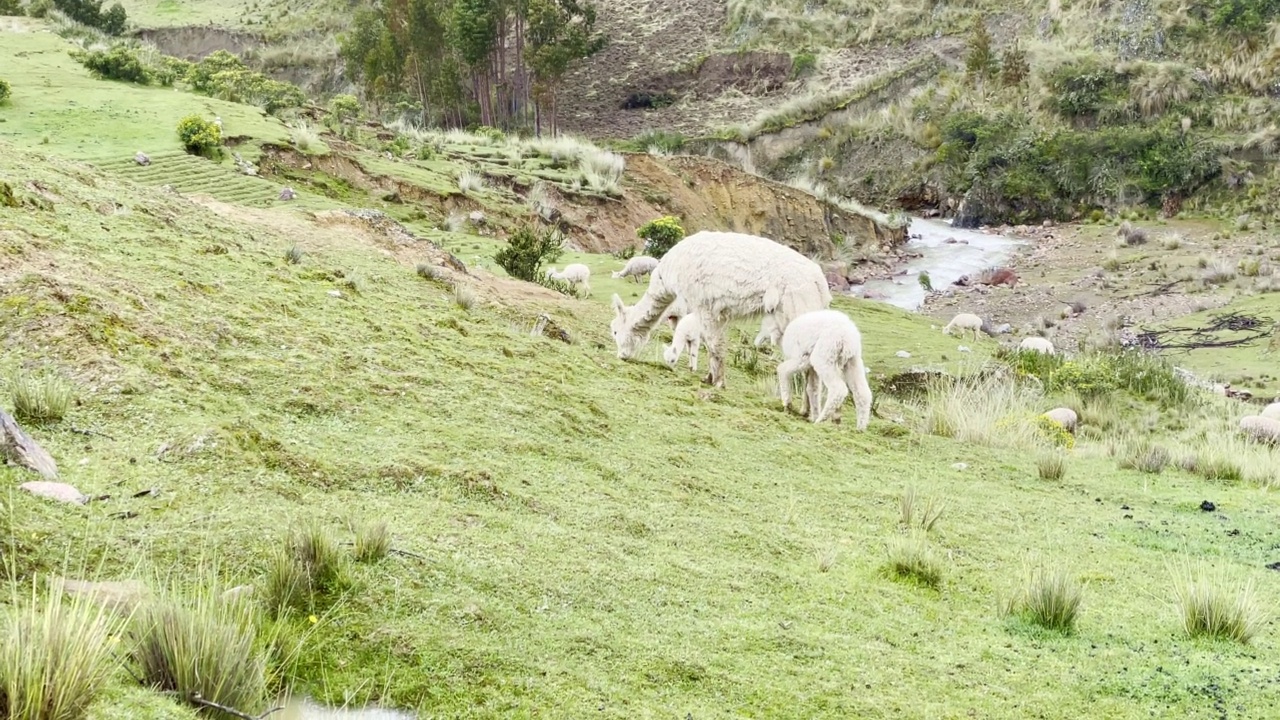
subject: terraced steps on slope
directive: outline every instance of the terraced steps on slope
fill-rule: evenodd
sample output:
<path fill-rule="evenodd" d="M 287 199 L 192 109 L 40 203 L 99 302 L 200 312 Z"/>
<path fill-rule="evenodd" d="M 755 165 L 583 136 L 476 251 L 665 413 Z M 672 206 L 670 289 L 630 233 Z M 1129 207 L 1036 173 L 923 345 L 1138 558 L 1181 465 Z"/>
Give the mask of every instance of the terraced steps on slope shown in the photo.
<path fill-rule="evenodd" d="M 138 164 L 132 156 L 89 159 L 89 163 L 107 172 L 120 175 L 138 184 L 154 187 L 170 186 L 180 193 L 199 193 L 209 195 L 221 201 L 253 207 L 269 207 L 277 205 L 302 206 L 311 209 L 338 208 L 338 204 L 323 196 L 300 192 L 294 201 L 279 201 L 280 185 L 264 178 L 244 175 L 227 164 L 214 162 L 176 149 L 149 154 L 151 164 L 144 166 Z"/>

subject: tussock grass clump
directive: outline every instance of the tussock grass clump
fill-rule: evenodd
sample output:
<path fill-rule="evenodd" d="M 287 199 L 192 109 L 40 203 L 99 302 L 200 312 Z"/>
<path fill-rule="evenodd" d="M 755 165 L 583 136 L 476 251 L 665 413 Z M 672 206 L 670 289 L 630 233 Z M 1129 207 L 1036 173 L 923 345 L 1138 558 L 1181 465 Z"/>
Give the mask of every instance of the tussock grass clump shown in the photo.
<path fill-rule="evenodd" d="M 1123 246 L 1132 247 L 1143 245 L 1148 242 L 1148 233 L 1143 229 L 1133 225 L 1128 220 L 1121 224 L 1116 233 L 1118 242 Z"/>
<path fill-rule="evenodd" d="M 72 400 L 72 392 L 70 386 L 56 374 L 47 372 L 39 376 L 29 376 L 16 372 L 10 382 L 12 406 L 17 419 L 35 423 L 47 423 L 60 421 L 68 413 Z"/>
<path fill-rule="evenodd" d="M 475 305 L 477 301 L 477 297 L 472 289 L 462 284 L 457 284 L 454 288 L 453 300 L 456 306 L 466 311 L 470 311 Z"/>
<path fill-rule="evenodd" d="M 1219 261 L 1215 260 L 1206 264 L 1203 271 L 1201 278 L 1205 285 L 1222 285 L 1236 278 L 1236 269 L 1229 264 L 1223 261 Z"/>
<path fill-rule="evenodd" d="M 319 142 L 319 134 L 304 121 L 299 121 L 289 127 L 291 140 L 296 147 L 304 152 L 309 150 L 316 146 Z"/>
<path fill-rule="evenodd" d="M 1083 587 L 1063 568 L 1035 567 L 1028 572 L 1025 586 L 1008 603 L 1004 609 L 1006 613 L 1020 616 L 1027 621 L 1050 630 L 1066 633 L 1073 633 L 1083 600 Z"/>
<path fill-rule="evenodd" d="M 1006 375 L 994 375 L 954 378 L 930 378 L 926 384 L 926 398 L 920 414 L 922 429 L 927 433 L 985 446 L 1034 447 L 1043 444 L 1034 424 L 1025 419 L 1037 416 L 1036 403 L 1037 394 Z"/>
<path fill-rule="evenodd" d="M 463 193 L 474 192 L 478 192 L 484 190 L 485 186 L 483 175 L 473 169 L 469 168 L 459 174 L 457 178 L 457 183 L 459 188 Z"/>
<path fill-rule="evenodd" d="M 943 568 L 941 561 L 930 545 L 923 531 L 916 531 L 907 535 L 895 537 L 888 542 L 886 548 L 887 562 L 884 568 L 885 574 L 894 579 L 916 583 L 926 587 L 937 588 L 942 584 Z"/>
<path fill-rule="evenodd" d="M 1169 452 L 1163 447 L 1142 439 L 1128 438 L 1118 445 L 1115 453 L 1118 457 L 1118 467 L 1126 469 L 1131 469 L 1152 474 L 1159 474 L 1164 470 L 1171 460 Z"/>
<path fill-rule="evenodd" d="M 620 155 L 604 150 L 592 149 L 581 154 L 580 167 L 585 185 L 595 190 L 611 194 L 617 192 L 625 169 L 625 159 Z"/>
<path fill-rule="evenodd" d="M 1066 461 L 1065 457 L 1061 452 L 1053 451 L 1044 451 L 1038 456 L 1037 463 L 1038 476 L 1041 480 L 1058 481 L 1064 478 L 1066 470 Z"/>
<path fill-rule="evenodd" d="M 332 532 L 316 523 L 309 523 L 293 531 L 288 539 L 286 547 L 279 549 L 270 559 L 263 593 L 269 608 L 278 613 L 288 610 L 304 610 L 314 604 L 317 598 L 339 591 L 346 585 L 348 575 L 346 558 L 340 550 L 340 544 Z"/>
<path fill-rule="evenodd" d="M 926 533 L 930 531 L 940 519 L 945 509 L 945 502 L 933 496 L 921 495 L 916 486 L 909 486 L 899 496 L 900 524 L 907 529 L 918 528 Z"/>
<path fill-rule="evenodd" d="M 266 700 L 266 662 L 256 640 L 256 611 L 253 604 L 225 600 L 210 587 L 202 587 L 188 594 L 167 593 L 143 606 L 133 621 L 131 656 L 143 683 L 158 690 L 172 692 L 181 700 L 201 707 L 190 700 L 194 696 L 256 716 L 263 710 Z"/>
<path fill-rule="evenodd" d="M 1171 568 L 1173 587 L 1173 600 L 1179 614 L 1184 632 L 1191 637 L 1206 637 L 1247 643 L 1260 632 L 1266 622 L 1266 616 L 1258 596 L 1256 587 L 1252 579 L 1241 580 L 1230 577 L 1221 569 L 1210 571 L 1202 567 Z"/>
<path fill-rule="evenodd" d="M 353 555 L 357 561 L 366 563 L 375 562 L 384 558 L 390 553 L 391 539 L 387 524 L 383 522 L 370 522 L 356 525 Z"/>
<path fill-rule="evenodd" d="M 296 265 L 301 263 L 304 255 L 303 251 L 295 245 L 287 250 L 284 257 L 287 263 Z"/>
<path fill-rule="evenodd" d="M 37 599 L 34 589 L 29 601 L 19 602 L 17 598 L 0 615 L 0 716 L 9 720 L 78 720 L 84 717 L 118 664 L 110 640 L 116 632 L 116 621 L 104 607 L 83 599 L 68 599 L 56 583 L 46 597 Z"/>
<path fill-rule="evenodd" d="M 437 282 L 441 282 L 445 279 L 443 271 L 436 266 L 425 263 L 419 263 L 416 267 L 416 274 L 420 277 L 429 281 Z"/>

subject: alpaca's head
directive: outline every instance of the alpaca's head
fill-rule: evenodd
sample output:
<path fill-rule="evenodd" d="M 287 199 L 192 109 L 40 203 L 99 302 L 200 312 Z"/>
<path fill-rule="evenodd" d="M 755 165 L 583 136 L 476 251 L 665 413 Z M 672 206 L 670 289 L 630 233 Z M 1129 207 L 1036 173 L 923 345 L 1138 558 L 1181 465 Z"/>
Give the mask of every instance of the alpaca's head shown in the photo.
<path fill-rule="evenodd" d="M 674 343 L 664 346 L 663 353 L 664 360 L 668 366 L 674 368 L 679 358 L 680 352 L 679 346 Z"/>
<path fill-rule="evenodd" d="M 615 279 L 621 278 L 622 276 L 622 271 L 612 271 L 611 273 L 611 277 Z"/>
<path fill-rule="evenodd" d="M 614 294 L 612 300 L 615 316 L 610 325 L 611 332 L 617 347 L 617 358 L 627 360 L 635 356 L 646 338 L 645 334 L 634 332 L 635 320 L 629 316 L 628 309 L 624 304 L 619 295 Z"/>

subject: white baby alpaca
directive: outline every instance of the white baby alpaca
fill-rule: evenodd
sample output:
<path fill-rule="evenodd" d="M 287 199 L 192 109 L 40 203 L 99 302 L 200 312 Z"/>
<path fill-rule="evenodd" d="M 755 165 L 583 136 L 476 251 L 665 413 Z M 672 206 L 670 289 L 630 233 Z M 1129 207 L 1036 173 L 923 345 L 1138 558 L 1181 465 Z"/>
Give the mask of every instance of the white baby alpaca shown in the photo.
<path fill-rule="evenodd" d="M 698 353 L 701 345 L 702 335 L 702 322 L 695 312 L 683 316 L 676 324 L 673 336 L 672 343 L 664 348 L 664 359 L 669 366 L 674 368 L 678 362 L 681 355 L 687 351 L 689 355 L 689 366 L 691 371 L 697 372 Z"/>
<path fill-rule="evenodd" d="M 1054 355 L 1055 351 L 1053 344 L 1048 340 L 1042 337 L 1032 336 L 1024 339 L 1020 345 L 1020 349 Z"/>
<path fill-rule="evenodd" d="M 785 360 L 778 367 L 779 392 L 785 409 L 790 407 L 792 376 L 798 372 L 814 373 L 816 378 L 806 376 L 806 396 L 810 418 L 816 423 L 829 419 L 849 395 L 852 388 L 857 416 L 857 430 L 865 430 L 869 423 L 872 395 L 863 365 L 861 336 L 856 324 L 844 313 L 834 310 L 817 310 L 800 315 L 790 322 L 783 334 L 781 344 Z M 819 381 L 829 394 L 820 411 L 815 412 L 818 403 Z"/>
<path fill-rule="evenodd" d="M 971 331 L 975 342 L 984 324 L 982 319 L 977 315 L 969 313 L 959 313 L 942 329 L 943 334 L 951 335 L 953 330 L 957 330 L 962 332 L 967 331 Z"/>

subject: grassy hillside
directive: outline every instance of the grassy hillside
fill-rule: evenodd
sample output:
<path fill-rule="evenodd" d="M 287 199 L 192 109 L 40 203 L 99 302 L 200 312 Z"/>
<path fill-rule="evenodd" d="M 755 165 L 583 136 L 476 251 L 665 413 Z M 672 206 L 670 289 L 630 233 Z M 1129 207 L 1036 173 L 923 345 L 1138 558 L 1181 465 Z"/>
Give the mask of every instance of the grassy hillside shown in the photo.
<path fill-rule="evenodd" d="M 60 198 L 51 210 L 0 208 L 0 228 L 8 238 L 3 325 L 8 370 L 51 368 L 74 381 L 77 404 L 65 422 L 36 430 L 71 482 L 89 496 L 111 496 L 78 509 L 14 493 L 6 498 L 6 535 L 19 578 L 86 562 L 101 579 L 182 567 L 189 577 L 200 557 L 220 557 L 225 583 L 256 582 L 288 524 L 310 518 L 343 535 L 347 520 L 386 520 L 397 547 L 416 554 L 356 568 L 352 587 L 309 634 L 289 675 L 323 698 L 376 699 L 426 712 L 482 717 L 552 711 L 556 716 L 736 713 L 805 718 L 828 713 L 925 717 L 973 712 L 992 718 L 1064 713 L 1136 717 L 1155 711 L 1208 718 L 1217 700 L 1202 689 L 1211 684 L 1246 718 L 1277 701 L 1277 685 L 1256 671 L 1275 641 L 1265 633 L 1253 648 L 1180 640 L 1170 598 L 1164 563 L 1185 552 L 1244 570 L 1269 562 L 1276 536 L 1273 501 L 1248 485 L 1210 483 L 1170 470 L 1153 482 L 1085 447 L 1072 453 L 1064 482 L 1038 481 L 1032 455 L 898 431 L 886 417 L 862 435 L 845 426 L 815 427 L 780 412 L 767 388 L 739 365 L 724 393 L 706 393 L 691 373 L 613 359 L 603 292 L 593 302 L 545 299 L 514 309 L 484 302 L 464 311 L 444 289 L 413 274 L 413 264 L 435 256 L 429 245 L 389 258 L 341 232 L 289 237 L 267 226 L 237 222 L 181 200 L 141 192 L 84 168 L 11 150 L 0 161 L 4 177 L 45 187 Z M 1054 637 L 994 614 L 997 595 L 1014 591 L 1028 555 L 1055 559 L 1090 584 L 1079 636 Z M 897 494 L 909 484 L 947 501 L 934 538 L 946 575 L 939 591 L 904 585 L 876 573 L 898 522 Z M 843 303 L 864 328 L 870 365 L 878 373 L 906 364 L 893 354 L 905 345 L 926 363 L 953 353 L 954 344 L 898 310 Z M 572 345 L 527 335 L 539 304 L 573 335 Z M 456 280 L 511 301 L 510 285 L 482 274 Z M 307 252 L 298 266 L 286 264 L 282 252 L 295 241 Z M 106 217 L 91 209 L 109 197 L 124 207 Z M 915 411 L 882 397 L 882 415 Z M 26 476 L 11 467 L 0 471 L 10 488 Z M 1212 515 L 1196 507 L 1208 497 L 1222 510 Z M 357 293 L 332 278 L 359 277 Z M 157 497 L 129 497 L 152 486 Z"/>
<path fill-rule="evenodd" d="M 59 504 L 15 489 L 35 474 L 0 465 L 1 611 L 12 614 L 47 601 L 50 576 L 172 584 L 191 594 L 205 582 L 253 588 L 246 612 L 272 681 L 335 704 L 377 702 L 435 717 L 1084 717 L 1266 717 L 1280 699 L 1274 664 L 1277 522 L 1280 450 L 1242 440 L 1234 426 L 1249 407 L 1183 391 L 1160 364 L 1126 355 L 1004 360 L 994 340 L 945 337 L 931 319 L 841 296 L 833 304 L 857 320 L 877 397 L 871 429 L 859 434 L 848 423 L 815 426 L 782 411 L 776 396 L 776 350 L 750 348 L 754 322 L 734 327 L 727 390 L 708 390 L 684 364 L 672 371 L 657 361 L 663 328 L 638 362 L 617 361 L 608 329 L 612 293 L 634 300 L 643 288 L 606 275 L 622 263 L 610 254 L 566 253 L 592 266 L 594 294 L 580 300 L 506 277 L 490 260 L 506 226 L 528 217 L 529 188 L 539 180 L 561 195 L 563 212 L 614 235 L 705 185 L 702 223 L 726 222 L 714 194 L 753 210 L 775 195 L 721 166 L 636 161 L 626 182 L 597 191 L 554 148 L 375 127 L 300 147 L 297 130 L 239 103 L 92 79 L 41 24 L 23 21 L 0 32 L 0 63 L 19 68 L 13 101 L 0 107 L 0 407 L 15 413 L 28 382 L 53 375 L 72 390 L 64 418 L 24 424 L 89 503 Z M 1189 560 L 1254 583 L 1250 592 L 1210 580 L 1209 593 L 1263 613 L 1251 643 L 1187 637 L 1175 598 L 1190 582 L 1179 566 Z M 1085 592 L 1074 632 L 1051 631 L 1004 607 L 1029 587 L 1024 571 L 1042 564 Z M 142 689 L 133 663 L 114 665 L 89 718 L 192 718 L 177 694 Z M 188 112 L 220 115 L 268 180 L 179 152 L 172 128 Z M 310 524 L 338 547 L 336 578 L 282 609 L 289 531 Z M 1080 410 L 1076 437 L 1039 425 L 1035 415 L 1063 403 Z M 351 545 L 385 522 L 393 551 L 356 562 Z M 968 379 L 912 393 L 913 379 L 933 369 Z M 923 537 L 918 527 L 928 499 L 945 510 Z M 457 177 L 466 168 L 483 172 L 486 187 L 463 191 Z M 791 197 L 783 221 L 824 213 Z M 286 181 L 300 188 L 302 201 L 278 203 L 273 190 Z M 137 635 L 113 632 L 112 658 L 134 647 Z M 153 155 L 151 167 L 131 163 L 137 148 Z M 551 331 L 531 332 L 544 313 Z"/>

